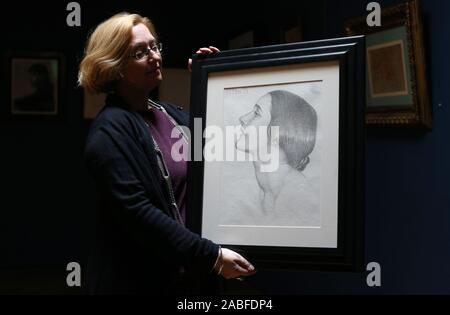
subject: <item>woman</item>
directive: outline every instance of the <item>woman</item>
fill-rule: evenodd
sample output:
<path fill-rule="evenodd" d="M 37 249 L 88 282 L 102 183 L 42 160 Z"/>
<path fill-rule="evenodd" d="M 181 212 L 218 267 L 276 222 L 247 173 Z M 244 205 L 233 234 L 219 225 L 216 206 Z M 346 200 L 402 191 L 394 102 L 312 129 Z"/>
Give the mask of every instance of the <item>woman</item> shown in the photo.
<path fill-rule="evenodd" d="M 315 145 L 317 125 L 317 114 L 313 107 L 301 97 L 293 93 L 282 90 L 276 90 L 263 95 L 256 103 L 252 111 L 239 118 L 243 131 L 236 143 L 236 148 L 253 156 L 256 179 L 260 188 L 260 197 L 263 216 L 251 215 L 262 224 L 302 225 L 315 226 L 320 224 L 318 209 L 318 193 L 312 182 L 303 172 L 310 162 L 310 157 Z M 260 154 L 265 152 L 270 152 L 269 157 L 277 157 L 277 167 L 270 171 L 264 171 L 263 167 L 273 162 Z M 268 137 L 267 142 L 254 137 L 260 133 L 255 129 L 267 126 Z M 270 136 L 271 127 L 278 127 L 278 136 Z"/>
<path fill-rule="evenodd" d="M 171 105 L 150 100 L 147 95 L 162 81 L 162 68 L 161 45 L 158 41 L 154 27 L 150 20 L 137 14 L 120 13 L 101 23 L 90 36 L 79 72 L 79 84 L 89 91 L 108 93 L 105 106 L 92 124 L 87 141 L 85 155 L 87 166 L 95 181 L 100 197 L 100 209 L 98 215 L 97 242 L 88 280 L 91 293 L 145 293 L 168 294 L 175 293 L 186 270 L 194 271 L 199 275 L 214 272 L 228 279 L 250 275 L 255 272 L 254 267 L 241 256 L 193 233 L 184 227 L 186 190 L 186 161 L 175 162 L 171 159 L 170 150 L 174 140 L 170 137 L 172 128 L 188 124 L 188 115 Z M 212 47 L 200 49 L 197 53 L 211 53 L 219 50 Z"/>

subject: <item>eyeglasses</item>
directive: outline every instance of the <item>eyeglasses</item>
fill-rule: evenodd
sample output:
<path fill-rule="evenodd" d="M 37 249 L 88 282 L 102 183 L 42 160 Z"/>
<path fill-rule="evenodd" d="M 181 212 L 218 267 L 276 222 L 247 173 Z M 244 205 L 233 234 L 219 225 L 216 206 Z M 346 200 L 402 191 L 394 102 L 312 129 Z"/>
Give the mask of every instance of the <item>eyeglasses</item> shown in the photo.
<path fill-rule="evenodd" d="M 139 48 L 130 54 L 130 57 L 132 57 L 137 60 L 142 60 L 150 55 L 150 51 L 152 51 L 152 52 L 160 55 L 163 49 L 162 43 L 159 43 L 155 44 L 151 47 Z"/>

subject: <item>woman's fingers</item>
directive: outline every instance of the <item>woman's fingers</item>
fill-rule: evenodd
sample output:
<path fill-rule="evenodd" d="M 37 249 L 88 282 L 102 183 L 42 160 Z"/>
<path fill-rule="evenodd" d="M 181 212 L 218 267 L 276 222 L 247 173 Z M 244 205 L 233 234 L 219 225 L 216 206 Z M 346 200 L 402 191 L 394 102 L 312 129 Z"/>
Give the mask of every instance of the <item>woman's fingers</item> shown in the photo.
<path fill-rule="evenodd" d="M 250 273 L 254 271 L 255 269 L 253 265 L 244 258 L 243 257 L 239 255 L 241 257 L 235 261 L 239 267 L 244 268 L 246 272 L 246 273 Z"/>
<path fill-rule="evenodd" d="M 197 54 L 207 54 L 220 52 L 221 51 L 217 48 L 213 46 L 208 46 L 210 47 L 203 47 L 198 49 L 196 53 Z"/>
<path fill-rule="evenodd" d="M 253 275 L 256 271 L 253 265 L 249 262 L 242 256 L 236 252 L 222 247 L 222 253 L 224 266 L 223 268 L 222 275 L 227 279 L 236 278 L 236 277 Z"/>
<path fill-rule="evenodd" d="M 199 54 L 208 54 L 214 52 L 210 49 L 205 47 L 201 48 L 196 52 Z"/>
<path fill-rule="evenodd" d="M 213 46 L 208 46 L 210 47 L 205 47 L 199 48 L 196 52 L 196 54 L 204 54 L 202 55 L 209 54 L 219 52 L 221 51 L 217 48 Z M 192 59 L 188 59 L 188 70 L 191 71 L 192 71 Z"/>
<path fill-rule="evenodd" d="M 237 277 L 249 275 L 248 274 L 247 270 L 235 263 L 233 264 L 227 268 L 224 268 L 224 270 L 222 274 L 223 277 L 227 279 L 237 278 Z"/>
<path fill-rule="evenodd" d="M 244 276 L 248 276 L 252 275 L 257 272 L 256 271 L 254 268 L 251 270 L 247 267 L 243 265 L 241 261 L 240 264 L 236 262 L 232 267 L 232 272 L 228 274 L 228 277 L 225 277 L 228 279 L 240 277 Z M 247 264 L 249 265 L 252 267 L 254 267 L 250 265 L 251 264 Z"/>
<path fill-rule="evenodd" d="M 233 269 L 237 272 L 237 275 L 236 276 L 246 275 L 248 274 L 248 270 L 247 269 L 243 267 L 238 264 L 235 264 Z"/>
<path fill-rule="evenodd" d="M 235 264 L 235 268 L 234 268 L 239 274 L 235 276 L 247 276 L 252 275 L 257 272 L 253 265 L 242 256 L 240 254 L 236 253 L 236 259 L 234 260 Z"/>

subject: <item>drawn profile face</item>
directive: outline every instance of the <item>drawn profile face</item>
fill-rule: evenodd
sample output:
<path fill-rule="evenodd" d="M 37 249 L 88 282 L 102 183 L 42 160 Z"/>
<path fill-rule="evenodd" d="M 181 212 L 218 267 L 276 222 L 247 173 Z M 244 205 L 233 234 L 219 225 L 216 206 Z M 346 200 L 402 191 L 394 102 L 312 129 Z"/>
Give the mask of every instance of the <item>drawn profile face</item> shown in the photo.
<path fill-rule="evenodd" d="M 266 94 L 257 101 L 254 107 L 251 111 L 244 115 L 239 118 L 239 121 L 241 125 L 241 134 L 236 143 L 236 149 L 247 152 L 252 154 L 257 152 L 259 146 L 266 146 L 259 149 L 266 149 L 267 145 L 267 141 L 259 141 L 259 127 L 263 126 L 265 127 L 269 126 L 271 119 L 271 96 L 268 94 Z"/>

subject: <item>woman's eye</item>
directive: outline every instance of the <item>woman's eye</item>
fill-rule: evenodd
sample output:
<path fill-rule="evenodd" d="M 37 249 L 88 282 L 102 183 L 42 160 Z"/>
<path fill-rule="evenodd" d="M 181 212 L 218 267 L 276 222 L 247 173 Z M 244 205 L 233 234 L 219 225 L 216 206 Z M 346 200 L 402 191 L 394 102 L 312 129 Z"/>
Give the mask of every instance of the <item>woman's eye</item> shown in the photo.
<path fill-rule="evenodd" d="M 136 51 L 135 56 L 139 59 L 140 59 L 144 56 L 144 52 L 140 50 L 138 51 Z"/>

